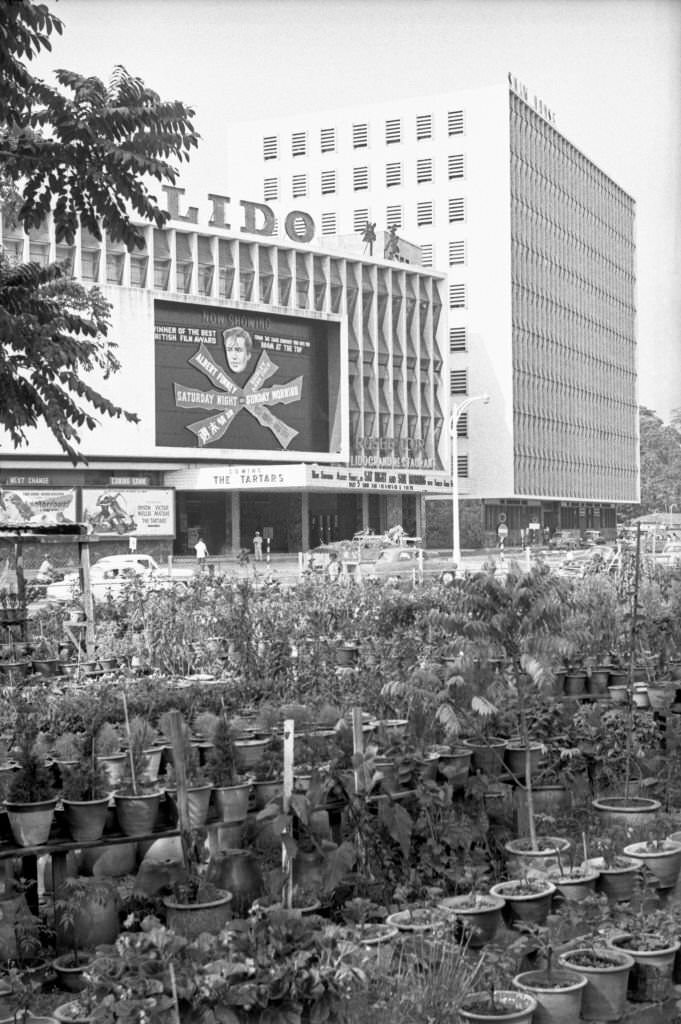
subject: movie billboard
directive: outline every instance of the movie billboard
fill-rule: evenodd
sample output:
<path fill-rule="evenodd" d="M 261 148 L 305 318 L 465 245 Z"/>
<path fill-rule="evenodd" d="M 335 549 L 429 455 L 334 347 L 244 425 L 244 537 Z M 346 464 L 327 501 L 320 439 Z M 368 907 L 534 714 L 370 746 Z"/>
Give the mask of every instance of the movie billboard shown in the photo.
<path fill-rule="evenodd" d="M 329 452 L 328 323 L 266 313 L 155 301 L 156 445 L 196 449 Z"/>
<path fill-rule="evenodd" d="M 100 536 L 133 536 L 143 538 L 160 538 L 175 537 L 174 494 L 173 488 L 118 489 L 114 487 L 82 488 L 82 519 L 90 526 L 93 533 Z"/>
<path fill-rule="evenodd" d="M 0 526 L 10 527 L 23 524 L 38 525 L 55 525 L 76 522 L 76 490 L 72 488 L 21 489 L 0 487 Z"/>

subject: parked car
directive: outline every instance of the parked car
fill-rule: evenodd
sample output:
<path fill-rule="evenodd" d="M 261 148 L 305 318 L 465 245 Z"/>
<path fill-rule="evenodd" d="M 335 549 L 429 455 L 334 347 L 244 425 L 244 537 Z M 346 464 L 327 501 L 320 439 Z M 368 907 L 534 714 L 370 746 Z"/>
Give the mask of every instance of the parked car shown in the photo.
<path fill-rule="evenodd" d="M 657 564 L 663 565 L 669 567 L 676 567 L 681 566 L 681 541 L 673 540 L 667 542 L 661 552 L 657 553 L 654 557 Z"/>
<path fill-rule="evenodd" d="M 443 582 L 450 583 L 455 579 L 455 570 L 450 559 L 429 553 L 419 547 L 399 547 L 384 548 L 373 563 L 359 563 L 358 570 L 362 577 L 380 579 L 390 582 L 437 577 Z"/>
<path fill-rule="evenodd" d="M 577 550 L 581 545 L 581 535 L 579 530 L 575 529 L 562 529 L 556 531 L 549 540 L 548 545 L 550 549 L 559 550 Z"/>
<path fill-rule="evenodd" d="M 591 529 L 584 531 L 582 544 L 588 546 L 603 545 L 607 542 L 599 530 Z"/>
<path fill-rule="evenodd" d="M 90 580 L 92 593 L 94 600 L 105 600 L 109 597 L 119 596 L 128 584 L 136 579 L 151 590 L 185 583 L 194 576 L 194 569 L 187 567 L 174 567 L 170 570 L 159 565 L 152 556 L 140 553 L 108 556 L 102 557 L 90 567 Z M 80 594 L 79 572 L 66 574 L 63 579 L 49 584 L 46 589 L 46 596 L 48 600 L 63 602 L 71 601 Z"/>
<path fill-rule="evenodd" d="M 578 551 L 569 550 L 557 570 L 560 575 L 580 578 L 595 573 L 608 572 L 616 565 L 616 550 L 608 545 L 594 545 L 584 550 Z"/>

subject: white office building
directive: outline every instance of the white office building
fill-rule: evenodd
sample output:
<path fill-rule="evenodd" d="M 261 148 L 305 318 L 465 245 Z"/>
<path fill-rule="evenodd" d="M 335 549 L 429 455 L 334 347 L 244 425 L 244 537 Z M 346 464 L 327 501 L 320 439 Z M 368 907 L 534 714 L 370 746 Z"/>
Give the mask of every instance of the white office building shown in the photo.
<path fill-rule="evenodd" d="M 457 424 L 456 450 L 460 496 L 483 500 L 482 525 L 488 540 L 505 521 L 512 541 L 533 522 L 549 529 L 580 527 L 615 531 L 617 505 L 639 500 L 639 464 L 635 298 L 635 201 L 559 132 L 553 114 L 513 78 L 499 86 L 226 126 L 227 178 L 231 195 L 249 195 L 275 214 L 274 226 L 265 208 L 250 228 L 264 233 L 306 231 L 314 221 L 318 244 L 369 254 L 369 243 L 363 240 L 365 225 L 374 223 L 379 247 L 393 226 L 401 240 L 397 257 L 448 272 L 447 291 L 450 402 L 453 411 L 467 398 L 489 393 L 490 404 L 473 403 Z M 362 418 L 351 424 L 350 453 L 361 456 Z M 296 220 L 295 209 L 311 216 Z"/>

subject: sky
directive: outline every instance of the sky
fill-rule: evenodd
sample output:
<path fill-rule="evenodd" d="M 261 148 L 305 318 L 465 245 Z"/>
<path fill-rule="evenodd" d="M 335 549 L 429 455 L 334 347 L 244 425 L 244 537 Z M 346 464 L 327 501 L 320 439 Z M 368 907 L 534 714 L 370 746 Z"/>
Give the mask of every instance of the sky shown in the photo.
<path fill-rule="evenodd" d="M 221 166 L 226 158 L 223 139 L 225 123 L 476 87 L 500 83 L 511 72 L 556 113 L 556 128 L 637 201 L 637 324 L 639 344 L 639 400 L 667 422 L 673 409 L 681 408 L 681 0 L 58 0 L 47 4 L 65 24 L 63 37 L 55 37 L 52 52 L 33 62 L 34 71 L 47 79 L 52 69 L 62 67 L 107 79 L 114 65 L 120 63 L 167 99 L 179 99 L 194 108 L 202 142 L 182 176 L 187 202 L 206 212 L 207 192 L 230 194 Z"/>

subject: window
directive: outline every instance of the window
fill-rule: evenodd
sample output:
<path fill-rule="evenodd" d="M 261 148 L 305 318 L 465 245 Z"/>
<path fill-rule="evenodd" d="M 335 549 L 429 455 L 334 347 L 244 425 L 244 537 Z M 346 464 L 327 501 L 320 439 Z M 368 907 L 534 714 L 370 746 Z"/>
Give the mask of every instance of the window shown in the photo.
<path fill-rule="evenodd" d="M 449 265 L 461 265 L 465 264 L 465 242 L 460 240 L 461 241 L 454 241 L 449 243 Z"/>
<path fill-rule="evenodd" d="M 279 178 L 264 178 L 263 194 L 265 202 L 279 199 Z"/>
<path fill-rule="evenodd" d="M 417 140 L 428 139 L 432 138 L 432 115 L 427 114 L 417 116 L 416 121 L 416 134 Z"/>
<path fill-rule="evenodd" d="M 169 240 L 169 234 L 158 229 L 154 229 L 154 287 L 160 290 L 167 290 L 169 285 L 170 271 L 171 264 Z"/>
<path fill-rule="evenodd" d="M 278 156 L 278 138 L 275 136 L 271 136 L 263 138 L 263 156 L 264 160 L 276 159 Z"/>
<path fill-rule="evenodd" d="M 450 390 L 451 394 L 466 394 L 468 389 L 467 384 L 467 369 L 461 370 L 454 370 L 450 372 Z"/>
<path fill-rule="evenodd" d="M 320 135 L 321 143 L 321 153 L 334 152 L 336 148 L 336 132 L 335 128 L 328 128 L 324 129 L 321 129 Z"/>
<path fill-rule="evenodd" d="M 421 265 L 424 267 L 433 267 L 433 244 L 425 244 L 420 247 L 421 257 Z"/>
<path fill-rule="evenodd" d="M 403 224 L 403 207 L 399 205 L 386 206 L 386 225 L 388 228 L 394 226 L 400 228 Z"/>
<path fill-rule="evenodd" d="M 130 283 L 132 287 L 138 287 L 142 288 L 146 286 L 149 259 L 148 255 L 134 255 L 130 253 Z M 107 257 L 107 280 L 109 277 L 109 257 Z"/>
<path fill-rule="evenodd" d="M 466 302 L 466 290 L 464 284 L 451 284 L 449 287 L 449 304 L 450 308 L 465 308 Z"/>
<path fill-rule="evenodd" d="M 385 126 L 385 138 L 386 144 L 391 144 L 400 143 L 401 139 L 401 123 L 400 119 L 394 119 L 390 120 L 387 120 Z"/>
<path fill-rule="evenodd" d="M 386 166 L 386 186 L 389 187 L 398 186 L 402 184 L 402 165 L 399 163 L 388 163 Z"/>
<path fill-rule="evenodd" d="M 468 438 L 468 413 L 464 412 L 459 415 L 456 425 L 456 435 L 460 438 Z"/>
<path fill-rule="evenodd" d="M 125 255 L 124 251 L 118 250 L 114 250 L 109 247 L 107 250 L 106 261 L 106 277 L 107 283 L 116 284 L 120 285 L 123 281 L 123 277 L 125 261 Z M 142 275 L 142 281 L 140 286 L 144 286 L 146 278 L 146 257 L 142 257 L 145 262 L 144 272 Z M 131 285 L 135 285 L 133 278 L 133 262 L 135 258 L 131 256 Z"/>
<path fill-rule="evenodd" d="M 448 136 L 464 134 L 464 119 L 463 110 L 451 111 L 448 114 Z"/>
<path fill-rule="evenodd" d="M 353 148 L 364 148 L 368 147 L 368 125 L 364 123 L 362 124 L 353 124 L 352 128 Z"/>
<path fill-rule="evenodd" d="M 322 195 L 334 194 L 336 190 L 336 170 L 321 171 L 321 191 Z"/>
<path fill-rule="evenodd" d="M 299 174 L 297 175 L 293 175 L 292 180 L 292 194 L 293 198 L 303 197 L 307 195 L 307 174 Z"/>
<path fill-rule="evenodd" d="M 322 213 L 321 224 L 322 235 L 332 234 L 336 233 L 337 228 L 336 225 L 336 212 L 332 212 Z"/>
<path fill-rule="evenodd" d="M 468 455 L 459 455 L 457 458 L 457 477 L 462 478 L 467 478 L 469 474 Z"/>
<path fill-rule="evenodd" d="M 420 226 L 429 225 L 433 223 L 433 203 L 430 201 L 417 203 L 417 225 Z"/>
<path fill-rule="evenodd" d="M 425 158 L 417 160 L 417 183 L 430 182 L 433 180 L 433 166 L 431 158 Z"/>
<path fill-rule="evenodd" d="M 190 236 L 186 234 L 178 232 L 175 239 L 176 273 L 176 290 L 180 292 L 188 293 L 191 288 L 193 269 L 193 263 L 194 263 Z"/>
<path fill-rule="evenodd" d="M 457 222 L 464 221 L 465 217 L 465 202 L 463 198 L 455 198 L 449 200 L 448 206 L 449 216 L 449 222 Z"/>
<path fill-rule="evenodd" d="M 292 133 L 291 141 L 292 147 L 292 155 L 293 157 L 306 155 L 307 147 L 307 133 L 304 131 L 300 132 L 296 132 Z"/>
<path fill-rule="evenodd" d="M 456 327 L 449 330 L 449 342 L 450 352 L 459 352 L 467 350 L 467 336 L 465 327 Z"/>
<path fill-rule="evenodd" d="M 367 224 L 369 217 L 369 213 L 368 209 L 359 209 L 354 211 L 353 218 L 353 230 L 356 231 L 364 230 Z"/>
<path fill-rule="evenodd" d="M 355 191 L 368 189 L 369 185 L 369 172 L 368 167 L 357 167 L 353 169 L 353 187 Z"/>
<path fill-rule="evenodd" d="M 464 158 L 463 154 L 448 155 L 448 179 L 464 178 Z"/>

